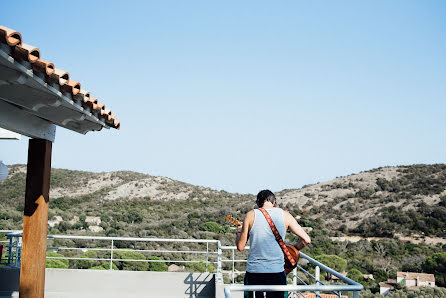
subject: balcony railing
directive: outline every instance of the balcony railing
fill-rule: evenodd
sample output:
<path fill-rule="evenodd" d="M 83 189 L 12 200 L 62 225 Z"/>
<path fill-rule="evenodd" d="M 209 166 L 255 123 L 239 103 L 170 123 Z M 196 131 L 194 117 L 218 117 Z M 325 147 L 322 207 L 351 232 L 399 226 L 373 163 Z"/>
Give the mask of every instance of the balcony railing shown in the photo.
<path fill-rule="evenodd" d="M 293 270 L 293 284 L 285 286 L 248 286 L 235 284 L 235 264 L 246 263 L 245 259 L 236 258 L 239 253 L 234 246 L 222 246 L 219 240 L 195 239 L 138 238 L 134 237 L 113 237 L 91 236 L 48 235 L 49 244 L 55 240 L 87 240 L 89 247 L 48 246 L 48 251 L 71 251 L 71 255 L 75 255 L 75 251 L 102 251 L 107 253 L 101 258 L 88 258 L 79 256 L 47 257 L 47 259 L 78 260 L 85 260 L 108 262 L 111 271 L 114 262 L 146 262 L 183 263 L 205 263 L 206 273 L 210 264 L 216 264 L 216 282 L 223 284 L 223 263 L 231 263 L 232 270 L 228 272 L 231 278 L 232 284 L 225 286 L 224 290 L 226 297 L 231 297 L 232 292 L 241 291 L 288 291 L 290 297 L 305 297 L 304 292 L 313 292 L 318 297 L 320 292 L 329 292 L 342 298 L 342 292 L 353 292 L 354 297 L 358 297 L 358 292 L 363 290 L 363 286 L 301 252 L 300 256 L 314 266 L 314 275 L 300 265 Z M 21 245 L 22 233 L 7 233 L 6 256 L 4 248 L 3 265 L 15 267 L 20 267 Z M 206 245 L 206 249 L 197 250 L 185 249 L 139 249 L 120 248 L 116 247 L 117 242 L 125 242 L 132 243 L 135 248 L 137 243 L 192 243 L 200 245 Z M 166 253 L 186 255 L 201 255 L 203 260 L 171 259 L 154 260 L 148 259 L 127 259 L 117 258 L 115 254 L 121 251 L 128 251 L 146 254 L 162 254 Z M 325 284 L 320 278 L 320 269 L 334 276 L 346 284 Z M 94 245 L 94 241 L 101 241 L 100 247 Z M 246 272 L 238 271 L 239 275 Z M 298 275 L 297 270 L 303 273 Z M 229 257 L 223 258 L 224 254 Z"/>

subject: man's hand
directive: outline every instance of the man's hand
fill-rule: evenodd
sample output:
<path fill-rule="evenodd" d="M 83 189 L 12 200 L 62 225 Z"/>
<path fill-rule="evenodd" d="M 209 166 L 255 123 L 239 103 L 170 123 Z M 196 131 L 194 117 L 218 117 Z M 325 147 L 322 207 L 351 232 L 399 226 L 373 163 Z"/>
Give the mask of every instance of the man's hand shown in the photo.
<path fill-rule="evenodd" d="M 236 235 L 236 242 L 237 244 L 240 240 L 240 238 L 242 231 L 242 226 L 238 226 L 237 228 Z"/>

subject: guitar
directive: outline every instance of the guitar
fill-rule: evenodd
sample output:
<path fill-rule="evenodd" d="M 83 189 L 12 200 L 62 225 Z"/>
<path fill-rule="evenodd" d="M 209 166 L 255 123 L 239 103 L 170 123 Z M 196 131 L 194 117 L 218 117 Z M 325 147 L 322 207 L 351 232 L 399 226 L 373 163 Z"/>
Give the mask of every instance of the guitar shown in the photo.
<path fill-rule="evenodd" d="M 297 265 L 300 255 L 300 253 L 294 245 L 288 243 L 284 243 L 287 248 L 290 254 L 295 261 L 295 265 L 293 266 L 285 255 L 284 256 L 284 262 L 285 260 L 284 269 L 286 273 L 286 274 L 290 273 Z M 225 219 L 226 222 L 234 225 L 238 227 L 243 225 L 241 221 L 240 222 L 237 218 L 230 216 L 232 215 L 227 215 Z"/>

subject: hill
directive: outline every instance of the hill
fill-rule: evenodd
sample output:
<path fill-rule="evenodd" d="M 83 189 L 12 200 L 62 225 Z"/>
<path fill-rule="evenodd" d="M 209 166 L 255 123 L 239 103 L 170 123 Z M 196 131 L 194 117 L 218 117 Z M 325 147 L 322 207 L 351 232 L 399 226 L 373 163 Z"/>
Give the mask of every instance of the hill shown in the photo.
<path fill-rule="evenodd" d="M 366 288 L 374 293 L 379 292 L 379 282 L 395 277 L 397 271 L 429 272 L 435 273 L 438 286 L 446 286 L 446 271 L 437 272 L 430 265 L 435 258 L 444 257 L 446 249 L 445 237 L 446 211 L 446 165 L 419 165 L 379 168 L 296 189 L 287 189 L 277 193 L 279 206 L 286 208 L 297 218 L 301 225 L 312 229 L 310 233 L 312 244 L 305 248 L 305 252 L 315 258 L 341 258 L 345 260 L 345 266 L 336 270 L 352 273 L 358 270 L 363 274 L 373 274 L 374 280 L 358 279 Z M 64 234 L 184 238 L 218 239 L 225 245 L 234 245 L 234 230 L 224 223 L 224 218 L 228 213 L 239 218 L 255 206 L 255 195 L 230 193 L 193 185 L 163 177 L 158 177 L 127 171 L 100 173 L 52 169 L 49 218 L 52 219 L 48 234 Z M 0 229 L 21 229 L 23 214 L 26 169 L 24 165 L 9 166 L 10 175 L 0 186 Z M 298 240 L 288 233 L 286 241 L 293 243 Z M 75 244 L 83 247 L 90 244 L 79 241 Z M 230 265 L 224 264 L 224 270 L 231 270 Z M 348 242 L 344 239 L 354 239 L 358 242 Z M 145 249 L 156 249 L 148 244 Z M 420 240 L 433 240 L 429 244 Z M 243 270 L 242 264 L 235 269 Z M 239 258 L 247 257 L 244 252 Z"/>
<path fill-rule="evenodd" d="M 67 222 L 80 215 L 101 217 L 105 234 L 138 235 L 138 230 L 144 235 L 153 234 L 155 226 L 158 236 L 198 236 L 197 227 L 208 220 L 222 224 L 224 215 L 231 214 L 240 217 L 248 210 L 254 207 L 255 196 L 230 193 L 193 185 L 163 177 L 158 177 L 127 171 L 97 173 L 59 169 L 52 169 L 50 203 L 50 219 L 54 216 L 61 216 L 64 220 L 58 229 L 63 231 L 85 229 L 85 225 L 71 225 Z M 379 168 L 296 189 L 287 189 L 277 193 L 279 205 L 287 209 L 298 218 L 303 226 L 327 229 L 332 236 L 358 235 L 364 237 L 384 237 L 405 236 L 424 237 L 428 236 L 446 238 L 446 164 L 419 165 Z M 21 228 L 26 169 L 25 165 L 14 165 L 9 167 L 10 173 L 8 179 L 0 184 L 0 229 Z M 165 227 L 170 226 L 176 228 L 173 232 Z"/>

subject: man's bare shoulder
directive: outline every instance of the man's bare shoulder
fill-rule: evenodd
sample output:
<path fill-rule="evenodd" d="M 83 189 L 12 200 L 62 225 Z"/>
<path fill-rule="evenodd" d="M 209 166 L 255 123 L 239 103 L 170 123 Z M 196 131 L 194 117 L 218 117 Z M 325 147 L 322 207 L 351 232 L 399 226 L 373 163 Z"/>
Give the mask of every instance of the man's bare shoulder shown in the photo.
<path fill-rule="evenodd" d="M 245 216 L 245 220 L 249 219 L 253 219 L 255 215 L 255 214 L 254 210 L 250 210 L 250 212 L 249 210 Z"/>
<path fill-rule="evenodd" d="M 283 213 L 284 219 L 286 223 L 290 223 L 290 220 L 291 222 L 294 218 L 287 210 L 283 210 Z"/>
<path fill-rule="evenodd" d="M 284 209 L 282 209 L 284 213 L 284 214 L 288 216 L 288 215 L 292 215 L 289 213 L 290 212 Z"/>

